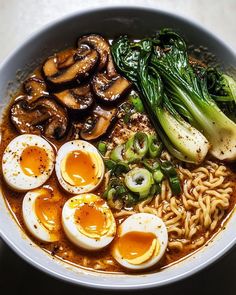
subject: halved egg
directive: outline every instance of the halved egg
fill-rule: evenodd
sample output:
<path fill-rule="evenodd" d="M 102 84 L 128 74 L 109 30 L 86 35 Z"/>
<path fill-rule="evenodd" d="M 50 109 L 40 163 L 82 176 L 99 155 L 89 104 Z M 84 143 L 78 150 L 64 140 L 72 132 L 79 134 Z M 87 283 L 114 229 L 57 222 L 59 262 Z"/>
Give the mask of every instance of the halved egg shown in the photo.
<path fill-rule="evenodd" d="M 19 191 L 24 191 L 36 188 L 42 185 L 47 181 L 51 174 L 54 168 L 55 155 L 53 149 L 49 143 L 40 136 L 28 134 L 24 134 L 17 137 L 12 140 L 6 148 L 3 154 L 2 163 L 3 175 L 6 182 L 12 189 Z"/>
<path fill-rule="evenodd" d="M 104 163 L 97 149 L 91 144 L 85 141 L 79 140 L 73 140 L 62 145 L 58 152 L 56 160 L 56 164 L 55 168 L 57 177 L 60 184 L 64 189 L 70 193 L 75 194 L 84 193 L 89 192 L 95 189 L 101 182 L 103 178 L 104 174 Z"/>
<path fill-rule="evenodd" d="M 60 196 L 54 192 L 51 188 L 44 187 L 30 191 L 26 194 L 23 200 L 22 209 L 23 216 L 24 222 L 27 228 L 32 235 L 36 238 L 44 242 L 53 242 L 58 241 L 60 237 L 61 221 L 61 210 Z"/>
<path fill-rule="evenodd" d="M 84 249 L 89 250 L 98 250 L 103 248 L 110 244 L 114 237 L 116 232 L 116 225 L 115 220 L 111 211 L 105 201 L 101 198 L 96 195 L 89 193 L 91 194 L 82 194 L 74 197 L 68 200 L 64 205 L 62 213 L 62 222 L 64 230 L 68 238 L 76 245 Z"/>
<path fill-rule="evenodd" d="M 152 214 L 144 213 L 138 213 L 130 216 L 119 226 L 118 231 L 118 236 L 114 242 L 112 253 L 115 260 L 121 265 L 126 268 L 134 270 L 139 270 L 149 268 L 157 263 L 163 256 L 165 252 L 167 246 L 168 240 L 168 235 L 166 227 L 163 221 L 158 217 Z"/>

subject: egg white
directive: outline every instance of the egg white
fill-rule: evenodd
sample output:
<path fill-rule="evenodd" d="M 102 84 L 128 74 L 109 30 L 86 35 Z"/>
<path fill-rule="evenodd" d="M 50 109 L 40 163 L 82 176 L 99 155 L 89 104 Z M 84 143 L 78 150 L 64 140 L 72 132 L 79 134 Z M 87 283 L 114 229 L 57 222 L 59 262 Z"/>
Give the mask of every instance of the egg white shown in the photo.
<path fill-rule="evenodd" d="M 67 191 L 72 194 L 76 194 L 85 193 L 89 192 L 95 189 L 101 182 L 104 176 L 105 166 L 104 168 L 104 163 L 101 156 L 96 148 L 91 144 L 85 141 L 81 140 L 73 140 L 62 145 L 57 153 L 55 169 L 58 180 L 63 189 Z M 78 186 L 72 185 L 66 181 L 63 177 L 62 168 L 62 162 L 72 151 L 83 151 L 89 154 L 95 166 L 97 173 L 96 178 L 93 183 L 88 184 L 83 186 Z"/>
<path fill-rule="evenodd" d="M 26 134 L 15 137 L 9 144 L 6 148 L 3 154 L 2 163 L 2 169 L 4 178 L 7 184 L 13 189 L 19 191 L 25 191 L 39 187 L 47 181 L 52 173 L 54 168 L 55 155 L 52 147 L 46 140 L 39 136 L 30 134 Z M 48 156 L 48 167 L 41 175 L 37 176 L 38 177 L 26 175 L 23 171 L 20 164 L 20 158 L 24 149 L 32 146 L 36 146 L 40 148 L 44 149 Z"/>
<path fill-rule="evenodd" d="M 157 263 L 163 256 L 165 252 L 167 246 L 168 240 L 168 235 L 166 227 L 163 221 L 158 217 L 152 214 L 146 213 L 138 213 L 130 216 L 119 226 L 118 231 L 120 237 L 130 232 L 138 232 L 151 233 L 155 235 L 159 244 L 159 250 L 152 256 L 146 261 L 140 264 L 133 264 L 126 260 L 120 253 L 118 248 L 115 243 L 113 249 L 112 254 L 114 258 L 119 264 L 128 269 L 139 270 L 149 268 Z"/>
<path fill-rule="evenodd" d="M 25 224 L 30 233 L 36 238 L 44 242 L 54 242 L 59 240 L 59 235 L 51 232 L 51 231 L 44 226 L 38 217 L 36 213 L 35 207 L 35 203 L 40 194 L 41 189 L 36 189 L 38 190 L 31 191 L 27 193 L 26 194 L 23 200 L 22 206 L 22 210 L 23 218 Z"/>
<path fill-rule="evenodd" d="M 106 218 L 107 227 L 105 231 L 102 235 L 98 236 L 98 235 L 93 236 L 93 235 L 86 234 L 83 230 L 78 224 L 75 219 L 75 213 L 79 206 L 84 204 L 88 204 L 92 206 L 96 206 L 94 202 L 101 200 L 101 198 L 95 195 L 90 193 L 91 194 L 82 194 L 74 197 L 68 200 L 64 205 L 62 212 L 62 222 L 63 228 L 69 240 L 79 247 L 88 250 L 92 250 L 92 251 L 101 249 L 105 247 L 113 241 L 116 231 L 116 223 L 112 213 L 108 206 L 105 202 L 101 205 L 95 208 L 100 208 L 101 212 L 105 214 Z M 78 206 L 74 206 L 75 202 Z"/>

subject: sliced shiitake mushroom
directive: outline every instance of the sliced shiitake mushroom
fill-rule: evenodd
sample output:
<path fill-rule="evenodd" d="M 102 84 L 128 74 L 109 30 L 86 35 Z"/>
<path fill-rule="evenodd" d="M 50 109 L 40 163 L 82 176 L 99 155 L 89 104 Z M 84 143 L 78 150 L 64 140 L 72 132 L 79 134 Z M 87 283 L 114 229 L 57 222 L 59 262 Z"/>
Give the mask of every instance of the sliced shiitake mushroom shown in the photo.
<path fill-rule="evenodd" d="M 45 96 L 40 98 L 36 101 L 30 104 L 27 99 L 22 99 L 17 101 L 12 105 L 10 113 L 12 123 L 21 134 L 30 133 L 37 134 L 41 134 L 48 138 L 57 139 L 62 138 L 65 134 L 67 129 L 68 123 L 68 119 L 66 110 L 56 102 L 53 98 L 49 96 Z"/>
<path fill-rule="evenodd" d="M 88 46 L 84 45 L 77 49 L 76 51 L 74 50 L 71 51 L 71 56 L 68 55 L 66 59 L 61 57 L 62 56 L 57 54 L 47 59 L 43 66 L 43 72 L 48 81 L 49 81 L 56 85 L 65 84 L 69 83 L 78 79 L 83 79 L 88 76 L 94 68 L 97 63 L 98 59 L 98 53 L 96 50 L 92 49 Z"/>
<path fill-rule="evenodd" d="M 91 141 L 97 139 L 106 133 L 114 119 L 117 112 L 117 108 L 107 109 L 103 108 L 100 106 L 96 106 L 96 107 L 93 111 L 93 115 L 88 118 L 87 119 L 80 133 L 80 137 L 85 140 Z"/>
<path fill-rule="evenodd" d="M 28 100 L 31 102 L 32 102 L 45 95 L 48 95 L 47 88 L 46 84 L 44 80 L 36 77 L 30 77 L 23 83 L 23 87 L 25 92 L 28 96 Z"/>
<path fill-rule="evenodd" d="M 92 106 L 93 102 L 93 95 L 91 91 L 91 88 L 89 84 L 85 84 L 87 85 L 82 85 L 74 88 L 68 89 L 65 90 L 54 94 L 54 96 L 58 99 L 61 104 L 65 106 L 69 109 L 74 112 L 87 110 Z"/>
<path fill-rule="evenodd" d="M 77 42 L 79 48 L 82 44 L 86 44 L 90 46 L 90 47 L 94 49 L 99 53 L 100 59 L 98 69 L 98 71 L 100 71 L 105 68 L 106 64 L 107 65 L 110 54 L 110 48 L 109 44 L 102 36 L 95 34 L 89 34 L 91 35 L 86 35 L 79 38 L 78 43 Z"/>
<path fill-rule="evenodd" d="M 93 90 L 97 97 L 98 98 L 103 102 L 108 103 L 112 103 L 116 102 L 130 89 L 131 85 L 131 84 L 126 78 L 119 76 L 121 75 L 116 75 L 115 77 L 109 78 L 106 74 L 102 73 L 97 73 L 99 74 L 95 75 L 92 81 Z"/>
<path fill-rule="evenodd" d="M 45 62 L 43 66 L 43 71 L 46 77 L 50 77 L 56 75 L 60 69 L 62 69 L 70 66 L 74 64 L 74 56 L 76 52 L 76 50 L 74 49 L 69 49 L 54 54 L 54 55 L 48 58 Z"/>

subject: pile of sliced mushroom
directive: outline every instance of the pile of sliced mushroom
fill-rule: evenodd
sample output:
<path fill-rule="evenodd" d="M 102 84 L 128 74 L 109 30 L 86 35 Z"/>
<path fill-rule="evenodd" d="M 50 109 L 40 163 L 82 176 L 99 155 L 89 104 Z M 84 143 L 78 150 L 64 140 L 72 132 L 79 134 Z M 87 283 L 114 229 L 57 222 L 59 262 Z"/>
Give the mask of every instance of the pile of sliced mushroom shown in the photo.
<path fill-rule="evenodd" d="M 24 94 L 19 97 L 11 107 L 11 119 L 17 130 L 21 133 L 27 133 L 40 134 L 51 139 L 59 139 L 65 136 L 71 127 L 69 125 L 81 120 L 80 127 L 79 137 L 89 141 L 97 139 L 106 133 L 116 115 L 117 111 L 116 105 L 125 94 L 130 90 L 131 84 L 126 78 L 120 76 L 116 71 L 112 58 L 109 44 L 102 36 L 92 34 L 80 37 L 77 43 L 77 48 L 71 48 L 57 53 L 47 58 L 42 67 L 42 74 L 31 77 L 24 82 L 23 86 Z M 72 115 L 69 120 L 70 113 Z"/>

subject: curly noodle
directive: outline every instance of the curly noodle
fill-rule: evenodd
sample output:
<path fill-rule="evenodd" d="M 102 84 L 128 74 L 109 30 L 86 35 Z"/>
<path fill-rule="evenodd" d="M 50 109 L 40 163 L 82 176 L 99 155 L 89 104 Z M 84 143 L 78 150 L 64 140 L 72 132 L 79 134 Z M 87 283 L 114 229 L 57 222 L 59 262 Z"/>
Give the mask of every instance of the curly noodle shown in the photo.
<path fill-rule="evenodd" d="M 169 236 L 168 249 L 171 254 L 171 250 L 190 250 L 195 249 L 203 245 L 221 222 L 225 215 L 226 210 L 229 208 L 229 201 L 233 191 L 233 186 L 232 182 L 228 180 L 229 170 L 223 165 L 207 161 L 205 165 L 191 171 L 180 166 L 178 171 L 182 184 L 182 194 L 179 196 L 174 196 L 171 191 L 168 181 L 162 181 L 161 193 L 151 199 L 146 200 L 136 206 L 133 211 L 129 211 L 123 210 L 114 216 L 119 217 L 129 215 L 138 212 L 142 212 L 154 214 L 163 219 L 167 227 Z"/>

